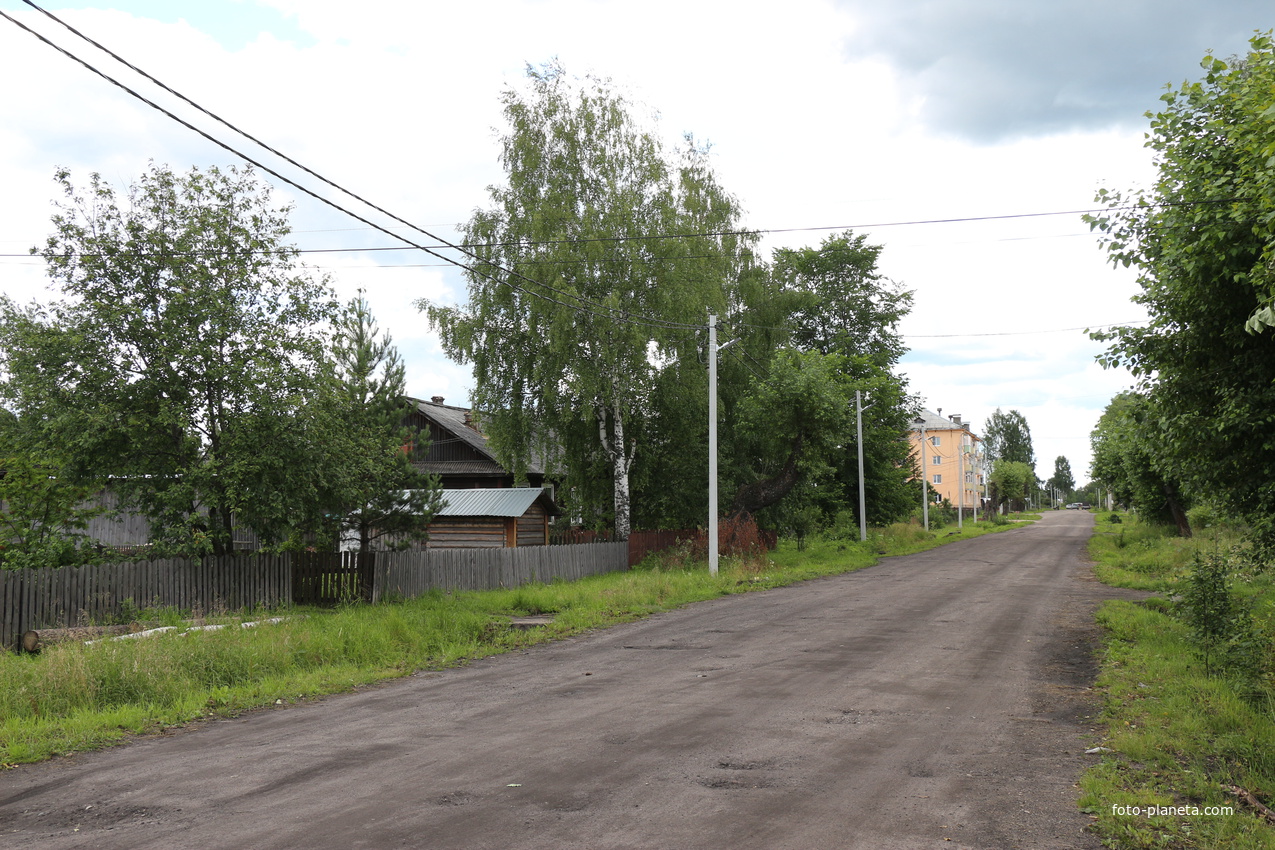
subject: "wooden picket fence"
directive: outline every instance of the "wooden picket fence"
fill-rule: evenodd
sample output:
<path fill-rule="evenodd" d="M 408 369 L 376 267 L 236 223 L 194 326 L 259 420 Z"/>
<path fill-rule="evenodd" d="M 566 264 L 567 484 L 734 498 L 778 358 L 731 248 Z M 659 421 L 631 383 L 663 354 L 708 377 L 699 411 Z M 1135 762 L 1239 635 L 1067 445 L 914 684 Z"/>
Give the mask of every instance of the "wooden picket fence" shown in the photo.
<path fill-rule="evenodd" d="M 628 545 L 623 542 L 493 549 L 421 550 L 397 553 L 290 553 L 272 556 L 257 554 L 197 559 L 169 559 L 38 570 L 0 570 L 0 648 L 13 649 L 27 630 L 112 623 L 131 618 L 143 609 L 168 607 L 208 614 L 292 605 L 328 605 L 357 601 L 383 601 L 414 597 L 435 589 L 475 590 L 514 587 L 531 581 L 572 580 L 628 568 Z"/>

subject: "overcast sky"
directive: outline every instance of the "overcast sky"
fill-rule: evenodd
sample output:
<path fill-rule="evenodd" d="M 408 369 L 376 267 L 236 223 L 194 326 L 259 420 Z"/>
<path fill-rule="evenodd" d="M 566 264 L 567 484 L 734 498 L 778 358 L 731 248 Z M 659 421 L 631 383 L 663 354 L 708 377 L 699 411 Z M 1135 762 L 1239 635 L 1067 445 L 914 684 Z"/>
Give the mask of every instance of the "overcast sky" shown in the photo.
<path fill-rule="evenodd" d="M 747 226 L 769 231 L 764 247 L 814 245 L 837 229 L 852 227 L 883 247 L 881 271 L 915 293 L 915 309 L 902 326 L 911 351 L 901 367 L 927 407 L 961 415 L 978 431 L 995 408 L 1023 411 L 1031 428 L 1042 478 L 1066 455 L 1078 480 L 1088 478 L 1088 435 L 1109 398 L 1131 383 L 1127 373 L 1102 371 L 1093 361 L 1101 349 L 1079 329 L 1142 319 L 1132 272 L 1112 269 L 1075 211 L 1091 208 L 1096 189 L 1143 187 L 1153 178 L 1151 158 L 1142 146 L 1146 118 L 1167 85 L 1199 78 L 1202 55 L 1241 53 L 1253 31 L 1275 27 L 1270 0 L 795 0 L 786 3 L 548 0 L 444 4 L 425 0 L 239 0 L 50 2 L 44 7 L 190 98 L 325 176 L 405 219 L 451 238 L 502 175 L 497 159 L 500 91 L 521 81 L 524 67 L 558 58 L 572 74 L 609 76 L 660 115 L 661 132 L 672 142 L 688 132 L 711 143 L 721 182 L 744 202 Z M 55 168 L 68 167 L 79 185 L 94 171 L 123 188 L 155 161 L 178 170 L 237 162 L 234 156 L 129 96 L 11 23 L 0 18 L 0 255 L 22 255 L 48 235 Z M 409 392 L 465 404 L 472 380 L 467 369 L 444 360 L 413 300 L 455 301 L 464 291 L 461 275 L 430 257 L 396 252 L 307 254 L 347 298 L 362 286 L 409 363 Z M 19 0 L 0 0 L 0 9 L 240 150 L 260 152 L 75 38 Z M 390 239 L 282 184 L 277 196 L 295 203 L 296 242 L 304 249 L 377 247 Z M 20 300 L 48 296 L 38 258 L 0 256 L 2 290 Z M 283 173 L 316 190 L 319 184 L 288 166 Z"/>

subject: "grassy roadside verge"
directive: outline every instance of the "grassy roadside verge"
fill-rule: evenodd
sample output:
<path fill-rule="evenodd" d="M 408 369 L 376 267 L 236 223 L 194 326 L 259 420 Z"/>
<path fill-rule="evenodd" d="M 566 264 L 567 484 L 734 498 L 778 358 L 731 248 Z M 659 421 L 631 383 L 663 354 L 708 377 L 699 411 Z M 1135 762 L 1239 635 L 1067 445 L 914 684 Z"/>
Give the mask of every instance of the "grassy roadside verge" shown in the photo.
<path fill-rule="evenodd" d="M 1179 540 L 1127 517 L 1115 525 L 1102 513 L 1089 546 L 1098 578 L 1107 584 L 1154 592 L 1145 602 L 1109 601 L 1097 614 L 1106 634 L 1097 686 L 1103 697 L 1104 746 L 1110 750 L 1082 778 L 1081 807 L 1095 817 L 1094 828 L 1109 848 L 1275 848 L 1275 829 L 1226 788 L 1237 785 L 1269 805 L 1275 796 L 1275 704 L 1272 700 L 1272 608 L 1275 598 L 1270 575 L 1239 569 L 1230 577 L 1229 594 L 1238 604 L 1233 617 L 1252 625 L 1245 645 L 1215 648 L 1206 669 L 1198 622 L 1189 615 L 1190 600 L 1198 598 L 1192 584 L 1196 560 L 1224 553 L 1237 541 L 1225 532 L 1210 530 L 1194 540 Z M 1223 650 L 1246 650 L 1246 666 L 1219 663 Z"/>
<path fill-rule="evenodd" d="M 424 670 L 434 670 L 628 621 L 722 595 L 765 589 L 875 565 L 880 556 L 909 554 L 1022 524 L 967 523 L 962 534 L 946 529 L 930 533 L 906 524 L 876 531 L 866 543 L 816 539 L 801 550 L 787 540 L 767 556 L 750 560 L 724 559 L 716 578 L 681 550 L 651 558 L 634 570 L 569 583 L 535 584 L 509 590 L 431 594 L 402 602 L 321 610 L 270 612 L 287 620 L 244 630 L 236 626 L 240 618 L 221 618 L 232 627 L 214 631 L 177 630 L 143 639 L 52 646 L 36 656 L 0 652 L 0 768 L 113 744 L 132 734 L 155 732 L 194 721 L 348 690 Z M 553 613 L 550 626 L 525 631 L 511 628 L 510 617 Z M 180 621 L 175 612 L 157 612 L 168 625 Z"/>

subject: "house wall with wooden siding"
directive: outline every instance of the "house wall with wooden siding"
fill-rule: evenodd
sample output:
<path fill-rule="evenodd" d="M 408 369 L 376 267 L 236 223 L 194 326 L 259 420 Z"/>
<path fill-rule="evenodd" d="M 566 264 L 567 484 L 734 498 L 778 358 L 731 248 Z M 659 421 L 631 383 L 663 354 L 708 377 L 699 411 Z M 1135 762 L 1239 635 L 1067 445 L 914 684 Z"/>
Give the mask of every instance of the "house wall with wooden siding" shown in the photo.
<path fill-rule="evenodd" d="M 541 506 L 535 505 L 520 518 L 486 517 L 444 517 L 436 519 L 430 525 L 428 547 L 432 549 L 455 548 L 490 548 L 540 546 L 548 544 L 548 515 Z"/>
<path fill-rule="evenodd" d="M 517 547 L 544 545 L 548 545 L 548 514 L 543 506 L 538 502 L 532 505 L 517 521 L 517 534 L 516 543 Z"/>
<path fill-rule="evenodd" d="M 429 527 L 429 540 L 427 546 L 432 549 L 455 548 L 502 548 L 508 546 L 507 519 L 500 517 L 441 517 L 433 520 Z"/>

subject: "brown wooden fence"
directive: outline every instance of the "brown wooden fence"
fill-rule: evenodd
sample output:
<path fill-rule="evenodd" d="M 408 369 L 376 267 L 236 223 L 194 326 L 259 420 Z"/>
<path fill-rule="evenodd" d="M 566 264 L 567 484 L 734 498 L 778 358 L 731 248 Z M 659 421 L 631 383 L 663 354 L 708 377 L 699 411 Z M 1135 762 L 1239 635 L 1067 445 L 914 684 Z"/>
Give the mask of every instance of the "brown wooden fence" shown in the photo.
<path fill-rule="evenodd" d="M 0 648 L 13 649 L 27 630 L 120 622 L 146 608 L 167 607 L 211 613 L 298 604 L 327 605 L 350 601 L 374 601 L 414 597 L 435 588 L 474 590 L 514 587 L 530 581 L 572 580 L 628 568 L 626 543 L 597 544 L 476 550 L 424 550 L 395 553 L 292 553 L 275 556 L 257 554 L 218 558 L 157 560 L 40 570 L 0 570 Z"/>

